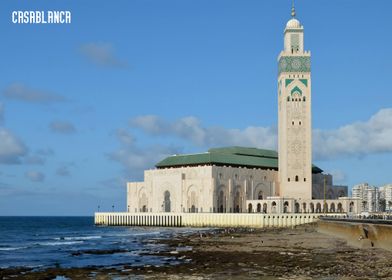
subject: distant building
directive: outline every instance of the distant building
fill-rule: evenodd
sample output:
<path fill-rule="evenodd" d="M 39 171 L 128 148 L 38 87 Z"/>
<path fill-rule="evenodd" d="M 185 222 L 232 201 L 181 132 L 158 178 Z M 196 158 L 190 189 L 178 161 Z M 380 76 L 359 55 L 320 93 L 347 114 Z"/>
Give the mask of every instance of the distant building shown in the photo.
<path fill-rule="evenodd" d="M 385 200 L 385 210 L 389 212 L 391 212 L 392 210 L 392 184 L 388 184 L 379 188 L 380 194 L 380 201 L 381 199 Z"/>
<path fill-rule="evenodd" d="M 359 198 L 362 200 L 361 207 L 361 211 L 364 212 L 376 212 L 380 211 L 380 193 L 378 188 L 374 186 L 371 186 L 367 183 L 363 183 L 361 184 L 355 185 L 352 189 L 352 197 L 355 198 Z"/>

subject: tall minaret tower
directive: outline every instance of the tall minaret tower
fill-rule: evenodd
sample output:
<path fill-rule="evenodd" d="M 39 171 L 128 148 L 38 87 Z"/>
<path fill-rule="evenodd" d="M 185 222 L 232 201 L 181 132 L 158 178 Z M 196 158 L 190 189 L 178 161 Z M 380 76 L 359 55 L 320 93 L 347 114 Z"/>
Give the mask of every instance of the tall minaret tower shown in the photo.
<path fill-rule="evenodd" d="M 299 199 L 312 199 L 312 163 L 311 154 L 312 150 L 311 133 L 311 85 L 310 52 L 304 50 L 304 28 L 296 18 L 294 2 L 291 13 L 292 18 L 287 23 L 284 33 L 284 50 L 279 54 L 278 61 L 278 129 L 279 141 L 278 145 L 279 157 L 279 174 L 280 196 L 283 197 Z"/>

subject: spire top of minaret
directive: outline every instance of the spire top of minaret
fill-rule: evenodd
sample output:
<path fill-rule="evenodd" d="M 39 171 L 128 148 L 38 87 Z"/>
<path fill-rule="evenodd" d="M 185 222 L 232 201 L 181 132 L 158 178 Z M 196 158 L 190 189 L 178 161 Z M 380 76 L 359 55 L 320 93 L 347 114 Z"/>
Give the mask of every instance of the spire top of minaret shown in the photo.
<path fill-rule="evenodd" d="M 294 19 L 296 15 L 295 9 L 294 0 L 292 0 L 292 4 L 291 15 Z"/>

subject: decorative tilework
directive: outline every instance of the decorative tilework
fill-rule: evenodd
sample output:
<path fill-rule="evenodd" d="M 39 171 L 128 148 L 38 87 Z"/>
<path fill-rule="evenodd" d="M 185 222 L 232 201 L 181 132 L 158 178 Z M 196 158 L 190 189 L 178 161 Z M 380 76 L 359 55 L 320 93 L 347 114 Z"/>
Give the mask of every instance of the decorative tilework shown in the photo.
<path fill-rule="evenodd" d="M 311 67 L 310 61 L 310 57 L 308 56 L 282 56 L 279 61 L 278 70 L 278 74 L 280 74 L 283 72 L 310 72 L 310 65 Z"/>
<path fill-rule="evenodd" d="M 294 79 L 285 79 L 285 84 L 286 88 L 293 80 L 294 82 Z"/>
<path fill-rule="evenodd" d="M 300 93 L 298 94 L 302 95 L 302 92 L 300 88 L 296 86 L 291 90 L 291 95 L 296 93 Z"/>
<path fill-rule="evenodd" d="M 302 82 L 307 88 L 308 84 L 308 80 L 306 79 L 299 79 L 301 83 Z"/>

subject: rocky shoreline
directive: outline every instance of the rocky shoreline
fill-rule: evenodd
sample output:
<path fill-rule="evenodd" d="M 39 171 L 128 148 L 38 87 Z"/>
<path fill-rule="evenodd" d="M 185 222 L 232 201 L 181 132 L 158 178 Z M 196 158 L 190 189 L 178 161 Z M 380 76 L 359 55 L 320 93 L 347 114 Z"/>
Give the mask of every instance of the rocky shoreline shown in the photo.
<path fill-rule="evenodd" d="M 25 268 L 0 270 L 0 279 L 57 279 L 98 279 L 192 279 L 221 279 L 225 278 L 238 279 L 372 279 L 392 279 L 392 252 L 376 248 L 359 249 L 349 246 L 345 240 L 323 234 L 317 232 L 316 225 L 305 225 L 290 229 L 260 229 L 256 230 L 246 229 L 222 229 L 188 235 L 179 235 L 168 240 L 152 239 L 145 241 L 151 243 L 168 244 L 167 250 L 160 252 L 151 252 L 146 254 L 158 255 L 168 259 L 167 265 L 159 266 L 131 266 L 126 264 L 116 267 L 109 268 L 101 267 L 91 267 L 74 269 L 52 268 L 41 271 L 33 271 Z M 169 264 L 174 257 L 180 264 L 174 266 Z M 110 259 L 110 252 L 98 252 L 107 254 Z"/>

